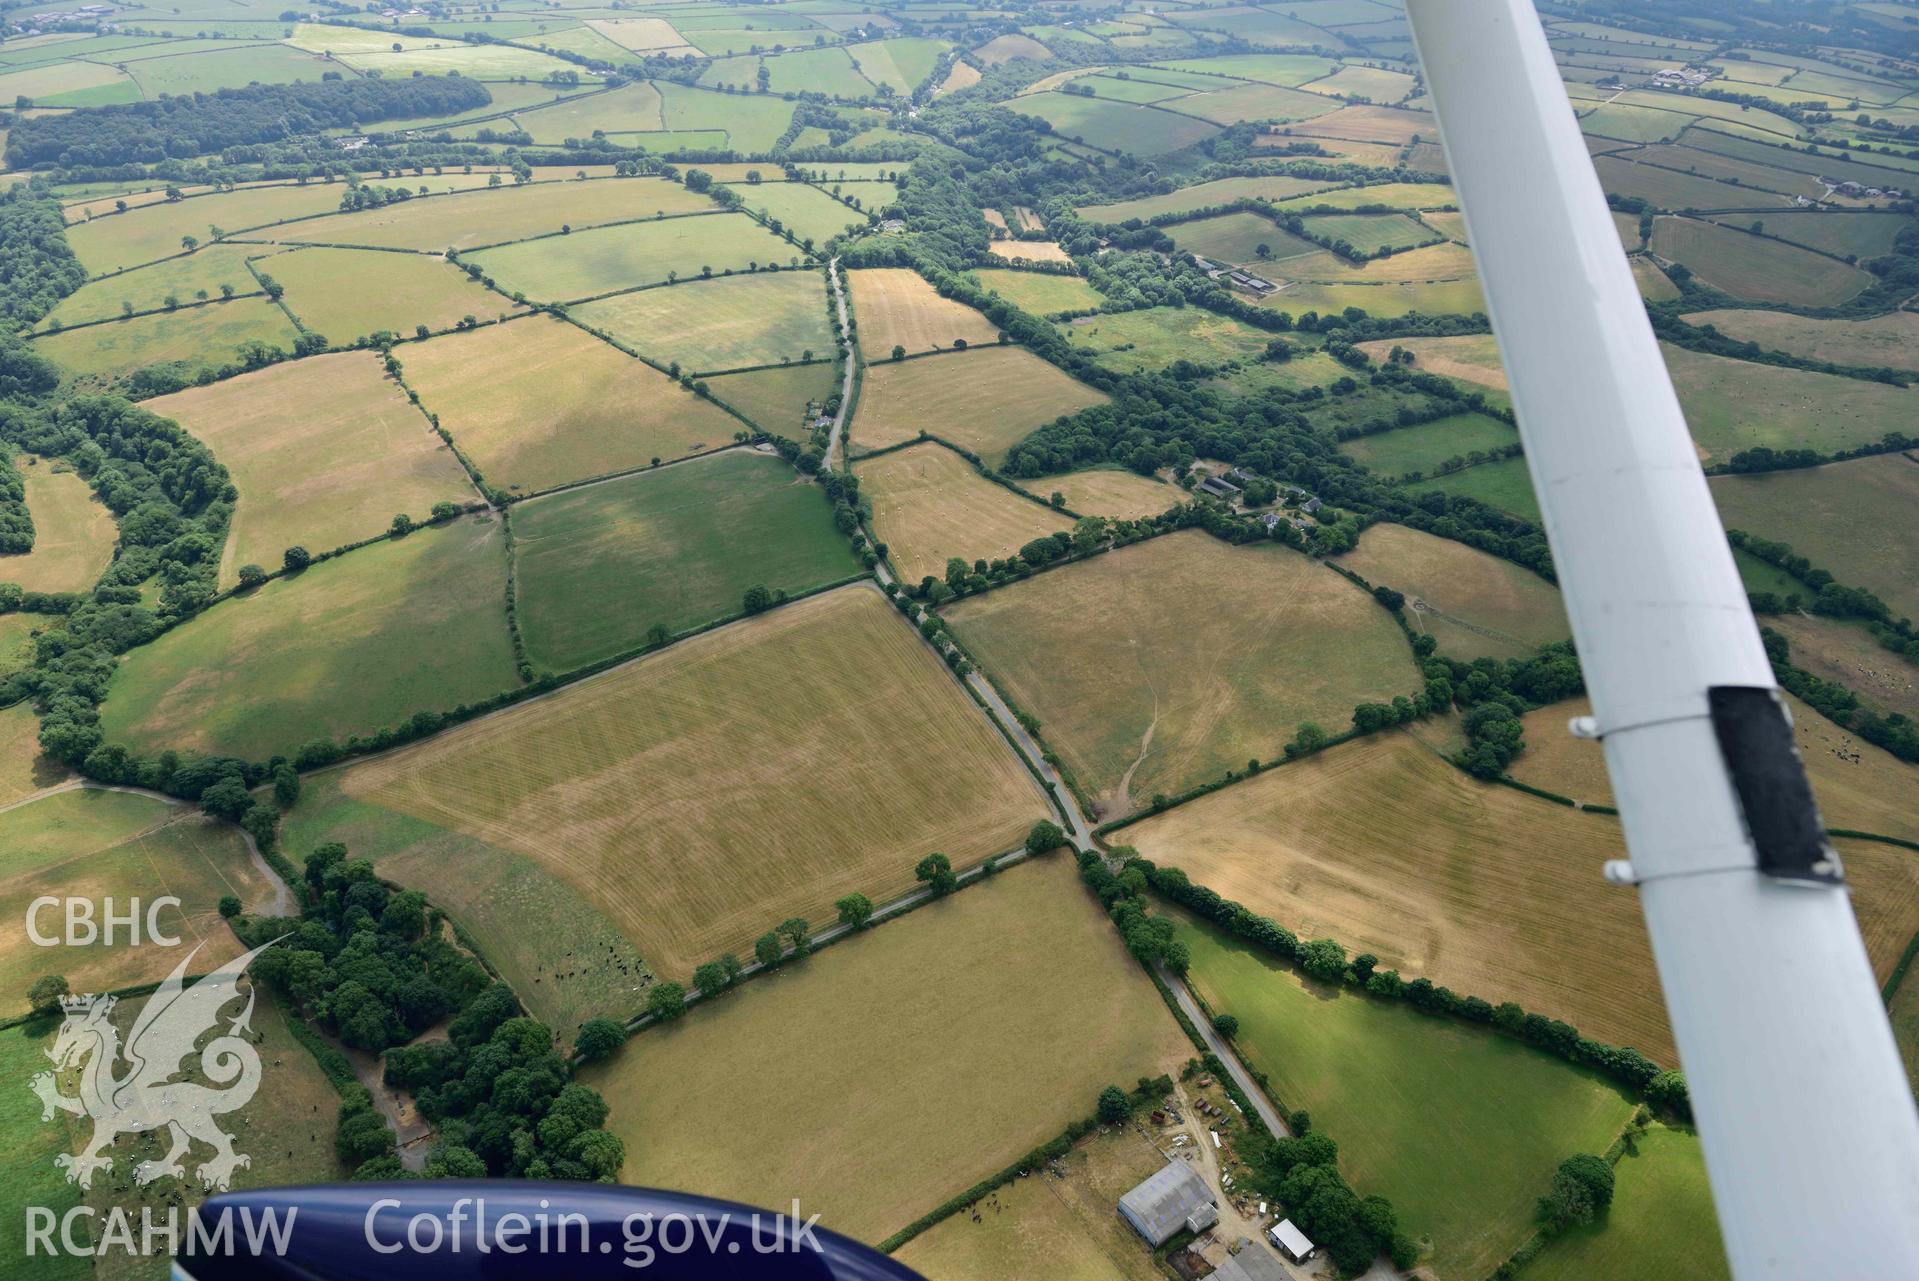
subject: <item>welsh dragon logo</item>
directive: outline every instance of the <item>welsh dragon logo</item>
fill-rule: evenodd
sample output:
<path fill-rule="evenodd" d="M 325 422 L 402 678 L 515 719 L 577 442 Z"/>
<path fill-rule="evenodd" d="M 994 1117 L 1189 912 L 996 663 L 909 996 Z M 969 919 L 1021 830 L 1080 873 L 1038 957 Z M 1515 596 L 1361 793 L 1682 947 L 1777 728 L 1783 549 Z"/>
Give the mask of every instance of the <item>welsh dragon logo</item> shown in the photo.
<path fill-rule="evenodd" d="M 93 1119 L 93 1136 L 78 1154 L 62 1153 L 54 1159 L 68 1180 L 86 1189 L 96 1173 L 112 1169 L 113 1158 L 106 1154 L 119 1135 L 166 1128 L 172 1145 L 162 1159 L 141 1161 L 133 1172 L 141 1186 L 164 1177 L 184 1178 L 182 1159 L 196 1139 L 215 1153 L 195 1171 L 201 1183 L 213 1190 L 227 1190 L 235 1170 L 250 1166 L 250 1158 L 235 1151 L 232 1139 L 215 1120 L 250 1102 L 260 1083 L 261 1063 L 256 1049 L 245 1037 L 255 1001 L 249 985 L 244 1010 L 198 1052 L 199 1075 L 222 1089 L 179 1078 L 202 1035 L 215 1028 L 225 1007 L 241 995 L 236 982 L 266 944 L 232 960 L 189 987 L 182 979 L 199 946 L 189 953 L 146 1001 L 121 1047 L 119 1030 L 110 1019 L 118 998 L 92 995 L 62 998 L 65 1019 L 48 1054 L 55 1068 L 36 1074 L 30 1085 L 43 1104 L 42 1121 L 52 1120 L 56 1110 Z M 63 1094 L 58 1073 L 79 1070 L 78 1095 Z"/>

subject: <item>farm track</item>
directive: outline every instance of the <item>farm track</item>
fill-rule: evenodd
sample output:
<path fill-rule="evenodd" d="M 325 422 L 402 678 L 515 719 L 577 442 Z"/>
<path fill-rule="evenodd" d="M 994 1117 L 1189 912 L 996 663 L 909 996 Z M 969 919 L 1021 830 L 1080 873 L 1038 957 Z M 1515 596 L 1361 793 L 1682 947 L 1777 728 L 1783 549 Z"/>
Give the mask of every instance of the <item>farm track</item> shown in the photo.
<path fill-rule="evenodd" d="M 843 457 L 843 443 L 844 431 L 853 400 L 856 355 L 848 335 L 849 319 L 844 282 L 839 270 L 839 260 L 836 256 L 828 263 L 828 272 L 836 306 L 840 332 L 840 344 L 844 357 L 844 369 L 839 407 L 831 427 L 823 468 L 831 471 L 836 457 Z"/>

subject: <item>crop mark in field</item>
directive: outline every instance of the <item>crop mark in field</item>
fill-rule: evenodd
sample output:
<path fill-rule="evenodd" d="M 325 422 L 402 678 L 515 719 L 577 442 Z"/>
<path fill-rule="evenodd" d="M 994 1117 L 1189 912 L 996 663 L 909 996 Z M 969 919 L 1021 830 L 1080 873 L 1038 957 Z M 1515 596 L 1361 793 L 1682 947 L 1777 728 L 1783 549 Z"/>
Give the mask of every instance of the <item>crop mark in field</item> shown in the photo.
<path fill-rule="evenodd" d="M 1151 719 L 1141 737 L 1138 754 L 1125 771 L 1115 789 L 1118 813 L 1130 813 L 1132 809 L 1130 786 L 1135 773 L 1151 753 L 1151 745 L 1160 717 L 1159 693 L 1139 656 L 1139 648 L 1136 641 L 1133 646 L 1135 659 L 1153 697 L 1153 711 Z"/>
<path fill-rule="evenodd" d="M 1512 634 L 1452 615 L 1434 606 L 1420 597 L 1415 596 L 1408 599 L 1414 614 L 1427 614 L 1438 620 L 1487 638 L 1522 647 L 1528 645 L 1525 640 Z"/>

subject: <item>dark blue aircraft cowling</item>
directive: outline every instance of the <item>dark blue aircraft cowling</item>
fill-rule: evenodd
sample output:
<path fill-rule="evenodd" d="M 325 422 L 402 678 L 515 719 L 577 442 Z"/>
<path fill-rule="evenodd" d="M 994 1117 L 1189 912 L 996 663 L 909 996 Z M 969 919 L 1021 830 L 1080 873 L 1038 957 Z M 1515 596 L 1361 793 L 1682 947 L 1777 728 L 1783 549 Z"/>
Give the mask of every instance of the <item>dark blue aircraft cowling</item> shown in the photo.
<path fill-rule="evenodd" d="M 810 1223 L 809 1218 L 678 1193 L 598 1184 L 503 1181 L 420 1181 L 264 1189 L 214 1196 L 197 1210 L 198 1230 L 189 1234 L 174 1263 L 174 1281 L 496 1281 L 520 1278 L 625 1278 L 646 1281 L 920 1281 L 919 1275 L 870 1248 Z"/>

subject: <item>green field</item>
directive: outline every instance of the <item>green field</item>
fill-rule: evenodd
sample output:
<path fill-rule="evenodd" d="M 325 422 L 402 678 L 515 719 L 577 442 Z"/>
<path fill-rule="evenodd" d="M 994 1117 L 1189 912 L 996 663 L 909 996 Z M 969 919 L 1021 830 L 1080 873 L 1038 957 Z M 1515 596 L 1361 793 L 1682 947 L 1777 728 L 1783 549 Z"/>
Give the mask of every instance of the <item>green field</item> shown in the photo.
<path fill-rule="evenodd" d="M 675 633 L 739 611 L 744 590 L 757 584 L 794 593 L 861 572 L 823 494 L 777 457 L 750 452 L 732 452 L 536 499 L 513 509 L 518 610 L 529 658 L 537 665 L 561 672 L 639 646 L 655 624 Z"/>
<path fill-rule="evenodd" d="M 196 301 L 199 291 L 205 291 L 211 299 L 221 297 L 221 285 L 230 285 L 237 294 L 255 293 L 260 286 L 245 264 L 246 259 L 263 251 L 257 246 L 217 244 L 203 247 L 191 255 L 171 259 L 87 284 L 61 301 L 44 322 L 41 329 L 121 316 L 129 303 L 135 312 L 162 308 L 170 296 L 183 306 Z"/>
<path fill-rule="evenodd" d="M 1045 316 L 1061 312 L 1098 307 L 1104 298 L 1086 281 L 1077 277 L 999 268 L 981 268 L 972 273 L 984 288 L 1032 315 Z"/>
<path fill-rule="evenodd" d="M 1900 311 L 1866 319 L 1811 319 L 1787 313 L 1750 309 L 1730 309 L 1692 313 L 1683 318 L 1689 323 L 1702 326 L 1710 324 L 1729 337 L 1811 359 L 1867 368 L 1885 367 L 1919 372 L 1919 312 Z"/>
<path fill-rule="evenodd" d="M 1108 397 L 1022 349 L 1009 346 L 994 346 L 918 359 L 869 365 L 850 435 L 853 447 L 870 450 L 915 439 L 922 432 L 941 438 L 981 456 L 990 467 L 1000 465 L 1009 449 L 1038 427 L 1105 401 Z"/>
<path fill-rule="evenodd" d="M 1156 156 L 1195 144 L 1219 132 L 1218 127 L 1207 121 L 1142 106 L 1047 92 L 1018 97 L 1010 105 L 1014 111 L 1048 121 L 1059 136 L 1104 150 L 1143 156 Z"/>
<path fill-rule="evenodd" d="M 821 245 L 835 236 L 868 225 L 867 211 L 855 209 L 817 188 L 803 183 L 763 183 L 757 184 L 733 184 L 730 188 L 743 198 L 745 208 L 775 221 L 798 239 Z M 888 202 L 897 193 L 892 184 L 880 184 Z"/>
<path fill-rule="evenodd" d="M 1098 222 L 1119 223 L 1135 218 L 1146 220 L 1165 214 L 1177 214 L 1243 199 L 1281 200 L 1323 190 L 1332 184 L 1325 181 L 1281 175 L 1224 178 L 1183 188 L 1169 193 L 1078 209 L 1082 216 Z"/>
<path fill-rule="evenodd" d="M 1473 498 L 1514 515 L 1536 522 L 1540 520 L 1540 513 L 1524 457 L 1477 465 L 1424 482 L 1420 490 L 1438 489 L 1448 494 Z"/>
<path fill-rule="evenodd" d="M 649 81 L 639 81 L 608 92 L 587 95 L 533 111 L 517 113 L 514 118 L 521 128 L 541 144 L 557 144 L 569 139 L 589 139 L 596 133 L 609 133 L 659 130 L 662 126 L 660 93 Z"/>
<path fill-rule="evenodd" d="M 748 269 L 752 265 L 786 264 L 799 258 L 799 251 L 742 213 L 630 223 L 505 245 L 468 256 L 503 290 L 543 301 L 585 299 L 640 285 Z"/>
<path fill-rule="evenodd" d="M 140 368 L 173 363 L 188 375 L 234 363 L 242 346 L 256 341 L 290 352 L 299 333 L 279 306 L 263 298 L 253 297 L 183 309 L 178 312 L 141 316 L 48 334 L 34 340 L 35 349 L 57 365 L 69 381 L 103 385 L 123 379 Z"/>
<path fill-rule="evenodd" d="M 571 313 L 579 322 L 606 332 L 661 364 L 677 364 L 689 372 L 743 368 L 831 356 L 834 349 L 825 286 L 815 271 L 784 271 L 684 282 L 672 287 L 640 290 L 578 306 Z"/>
<path fill-rule="evenodd" d="M 319 82 L 324 72 L 338 68 L 321 57 L 285 46 L 265 45 L 179 53 L 162 57 L 145 57 L 120 63 L 146 98 L 210 92 L 257 83 Z"/>
<path fill-rule="evenodd" d="M 1467 456 L 1473 452 L 1500 449 L 1518 442 L 1518 433 L 1513 426 L 1482 414 L 1464 413 L 1423 424 L 1360 437 L 1340 444 L 1344 453 L 1385 476 L 1398 477 L 1417 471 L 1431 476 L 1437 466 L 1453 458 Z"/>
<path fill-rule="evenodd" d="M 1729 1275 L 1698 1137 L 1692 1132 L 1657 1124 L 1634 1141 L 1633 1149 L 1615 1167 L 1615 1196 L 1601 1223 L 1573 1230 L 1549 1244 L 1521 1273 L 1526 1281 L 1634 1281 L 1657 1276 L 1685 1277 L 1692 1281 L 1716 1281 Z"/>
<path fill-rule="evenodd" d="M 816 410 L 841 386 L 833 364 L 822 362 L 809 365 L 774 368 L 708 378 L 712 395 L 766 430 L 797 437 L 809 413 Z"/>
<path fill-rule="evenodd" d="M 1223 125 L 1256 120 L 1297 122 L 1328 114 L 1338 108 L 1338 102 L 1323 95 L 1272 85 L 1251 83 L 1228 87 L 1180 99 L 1169 108 Z"/>
<path fill-rule="evenodd" d="M 1714 220 L 1738 227 L 1750 227 L 1755 220 L 1761 223 L 1766 234 L 1842 257 L 1872 258 L 1891 252 L 1897 236 L 1911 221 L 1907 216 L 1895 213 L 1820 211 L 1802 210 L 1763 214 L 1722 215 Z"/>
<path fill-rule="evenodd" d="M 1264 352 L 1273 335 L 1233 319 L 1195 307 L 1162 307 L 1103 314 L 1060 325 L 1059 330 L 1077 350 L 1091 355 L 1102 367 L 1128 372 L 1162 369 L 1180 359 L 1211 367 L 1254 360 Z"/>
<path fill-rule="evenodd" d="M 1262 215 L 1241 211 L 1180 224 L 1172 233 L 1180 250 L 1247 267 L 1257 272 L 1274 270 L 1264 264 L 1324 252 L 1317 244 L 1293 235 Z M 1258 251 L 1262 244 L 1270 253 L 1262 256 Z"/>
<path fill-rule="evenodd" d="M 236 754 L 255 759 L 292 752 L 313 738 L 343 739 L 401 723 L 417 711 L 442 711 L 510 689 L 516 682 L 505 616 L 505 555 L 497 520 L 467 517 L 453 524 L 370 546 L 222 603 L 128 654 L 113 677 L 100 719 L 109 739 L 147 750 L 173 748 Z"/>
<path fill-rule="evenodd" d="M 1729 229 L 1718 224 L 1664 216 L 1656 219 L 1651 244 L 1653 252 L 1668 261 L 1684 264 L 1704 283 L 1749 300 L 1807 307 L 1835 306 L 1857 295 L 1874 281 L 1869 274 L 1847 264 L 1781 242 Z"/>
<path fill-rule="evenodd" d="M 1314 984 L 1202 923 L 1180 916 L 1179 936 L 1191 952 L 1190 980 L 1215 1011 L 1232 1013 L 1240 1022 L 1237 1044 L 1287 1108 L 1304 1108 L 1339 1145 L 1341 1170 L 1360 1193 L 1390 1198 L 1403 1229 L 1432 1243 L 1428 1264 L 1445 1281 L 1482 1278 L 1530 1234 L 1534 1200 L 1545 1191 L 1560 1159 L 1577 1152 L 1602 1153 L 1628 1120 L 1633 1107 L 1614 1087 L 1511 1039 L 1472 1026 Z"/>
<path fill-rule="evenodd" d="M 1777 449 L 1808 448 L 1825 453 L 1878 441 L 1889 431 L 1909 428 L 1919 407 L 1919 393 L 1885 384 L 1735 360 L 1662 344 L 1662 351 L 1695 441 L 1711 462 L 1725 461 L 1742 449 L 1763 444 Z"/>
<path fill-rule="evenodd" d="M 404 201 L 372 209 L 314 219 L 259 234 L 259 238 L 296 243 L 404 248 L 427 252 L 470 249 L 560 233 L 565 225 L 577 229 L 666 215 L 709 212 L 715 207 L 709 199 L 665 178 L 639 177 L 535 182 L 516 186 L 508 179 L 504 185 Z"/>
<path fill-rule="evenodd" d="M 81 264 L 93 275 L 119 270 L 182 253 L 182 237 L 190 235 L 203 242 L 212 239 L 212 228 L 218 226 L 230 234 L 289 219 L 318 214 L 337 208 L 345 187 L 337 182 L 246 188 L 222 194 L 196 196 L 133 209 L 125 213 L 100 218 L 69 228 L 68 239 Z"/>
<path fill-rule="evenodd" d="M 1719 219 L 1745 227 L 1755 220 L 1771 219 L 1775 208 L 1782 214 L 1792 206 L 1785 196 L 1756 192 L 1750 188 L 1609 155 L 1595 158 L 1594 167 L 1607 193 L 1642 199 L 1661 211 L 1747 209 L 1758 206 L 1768 211 L 1764 213 L 1743 213 Z"/>
<path fill-rule="evenodd" d="M 746 154 L 769 152 L 791 123 L 794 105 L 777 96 L 729 95 L 677 84 L 661 85 L 665 128 L 675 131 L 718 130 L 728 148 Z M 623 137 L 622 142 L 644 142 L 641 138 Z M 818 89 L 809 84 L 801 88 Z"/>
<path fill-rule="evenodd" d="M 274 255 L 256 265 L 286 289 L 283 301 L 304 326 L 340 346 L 382 330 L 410 337 L 420 325 L 435 332 L 452 328 L 464 318 L 492 321 L 514 309 L 511 303 L 435 256 L 317 247 Z"/>
<path fill-rule="evenodd" d="M 1919 463 L 1897 452 L 1810 469 L 1714 478 L 1710 486 L 1724 524 L 1770 540 L 1784 542 L 1847 585 L 1868 588 L 1888 603 L 1894 617 L 1919 618 L 1919 547 L 1912 535 L 1919 526 Z"/>
<path fill-rule="evenodd" d="M 1405 215 L 1332 214 L 1313 216 L 1304 221 L 1309 232 L 1334 241 L 1345 240 L 1362 254 L 1371 254 L 1387 248 L 1402 250 L 1439 240 L 1440 236 Z"/>
<path fill-rule="evenodd" d="M 1295 283 L 1262 301 L 1262 306 L 1298 315 L 1310 310 L 1324 314 L 1356 307 L 1373 317 L 1391 319 L 1416 311 L 1429 315 L 1468 315 L 1485 312 L 1485 304 L 1476 279 L 1469 276 L 1462 279 L 1380 284 Z"/>
<path fill-rule="evenodd" d="M 21 1085 L 0 1099 L 0 1139 L 10 1156 L 0 1175 L 0 1197 L 13 1207 L 41 1206 L 60 1216 L 81 1205 L 84 1195 L 54 1164 L 59 1153 L 72 1152 L 85 1138 L 88 1127 L 79 1123 L 70 1128 L 57 1113 L 54 1123 L 41 1120 L 42 1105 L 25 1084 L 49 1066 L 48 1055 L 58 1020 L 37 1020 L 0 1031 L 0 1071 Z M 96 1275 L 91 1257 L 58 1251 L 34 1261 L 35 1274 L 53 1281 L 91 1281 Z M 13 1259 L 27 1258 L 27 1223 L 23 1212 L 0 1216 L 0 1254 Z"/>
<path fill-rule="evenodd" d="M 1272 759 L 1305 720 L 1337 732 L 1347 727 L 1354 704 L 1410 692 L 1417 684 L 1409 650 L 1390 617 L 1361 590 L 1295 551 L 1269 544 L 1234 548 L 1194 530 L 1152 540 L 957 603 L 946 612 L 956 632 L 1019 705 L 1042 720 L 1048 742 L 1068 764 L 1105 819 L 1142 808 L 1155 793 L 1174 794 L 1244 766 L 1248 758 Z"/>

